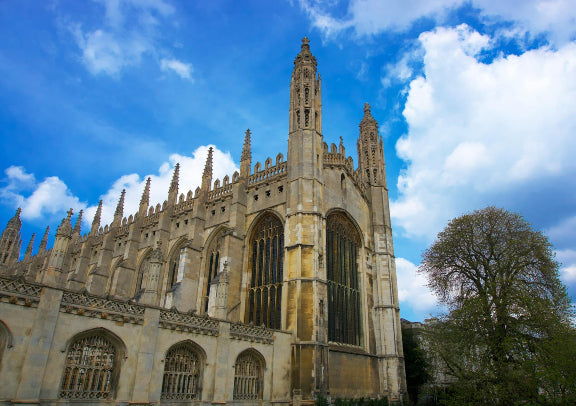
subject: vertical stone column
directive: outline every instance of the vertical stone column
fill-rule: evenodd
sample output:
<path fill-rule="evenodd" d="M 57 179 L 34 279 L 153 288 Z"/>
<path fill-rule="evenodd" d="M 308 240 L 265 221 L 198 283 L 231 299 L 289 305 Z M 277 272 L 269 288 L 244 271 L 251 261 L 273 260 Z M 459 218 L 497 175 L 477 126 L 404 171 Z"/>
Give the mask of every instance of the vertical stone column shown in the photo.
<path fill-rule="evenodd" d="M 219 326 L 220 333 L 217 339 L 217 344 L 216 357 L 214 361 L 214 369 L 215 373 L 214 380 L 214 394 L 212 404 L 224 404 L 232 398 L 233 386 L 230 384 L 234 381 L 229 379 L 229 374 L 234 370 L 229 366 L 233 361 L 229 359 L 230 353 L 230 323 L 220 323 Z"/>
<path fill-rule="evenodd" d="M 150 403 L 159 404 L 161 393 L 161 388 L 158 389 L 158 382 L 151 383 L 152 372 L 156 366 L 154 364 L 158 331 L 159 331 L 160 309 L 146 308 L 144 315 L 144 323 L 141 332 L 135 376 L 134 389 L 132 396 L 132 402 L 140 404 L 143 403 L 147 404 Z"/>
<path fill-rule="evenodd" d="M 39 404 L 39 396 L 47 362 L 59 314 L 62 291 L 45 287 L 42 292 L 38 306 L 34 323 L 30 335 L 30 339 L 20 375 L 21 379 L 17 391 L 17 398 L 20 403 L 35 404 Z"/>

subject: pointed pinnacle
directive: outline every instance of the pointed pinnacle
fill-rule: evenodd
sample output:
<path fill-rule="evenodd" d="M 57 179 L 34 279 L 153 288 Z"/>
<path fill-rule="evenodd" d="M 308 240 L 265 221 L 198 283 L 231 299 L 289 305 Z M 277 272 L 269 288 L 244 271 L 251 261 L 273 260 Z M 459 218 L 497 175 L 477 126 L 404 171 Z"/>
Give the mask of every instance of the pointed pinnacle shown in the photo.
<path fill-rule="evenodd" d="M 145 187 L 140 201 L 140 207 L 145 206 L 145 209 L 147 209 L 149 205 L 150 193 L 151 178 L 149 176 L 146 181 Z"/>
<path fill-rule="evenodd" d="M 244 142 L 241 159 L 242 161 L 251 159 L 251 132 L 248 128 L 245 133 L 245 137 Z"/>
<path fill-rule="evenodd" d="M 120 221 L 123 214 L 124 204 L 125 194 L 126 192 L 124 188 L 121 193 L 121 196 L 117 205 L 114 216 L 115 218 L 120 217 Z"/>
<path fill-rule="evenodd" d="M 47 226 L 46 230 L 40 244 L 39 248 L 39 252 L 46 250 L 47 246 L 48 237 L 50 228 L 51 227 Z"/>
<path fill-rule="evenodd" d="M 71 207 L 70 209 L 67 213 L 67 217 L 63 219 L 60 225 L 57 230 L 57 235 L 61 235 L 70 236 L 72 232 L 71 217 L 73 214 L 73 210 Z"/>
<path fill-rule="evenodd" d="M 77 234 L 80 235 L 81 229 L 81 224 L 82 220 L 83 210 L 80 210 L 78 217 L 74 226 L 73 233 L 73 234 Z"/>
<path fill-rule="evenodd" d="M 90 235 L 96 235 L 100 226 L 102 207 L 102 200 L 100 200 L 96 211 L 93 219 L 91 228 L 90 233 Z"/>
<path fill-rule="evenodd" d="M 213 149 L 211 146 L 209 149 L 207 158 L 203 174 L 203 178 L 209 177 L 211 180 L 212 176 L 212 172 L 213 168 L 212 169 L 213 161 Z"/>
<path fill-rule="evenodd" d="M 172 179 L 169 190 L 169 192 L 178 191 L 179 173 L 180 164 L 178 163 L 176 163 Z"/>
<path fill-rule="evenodd" d="M 31 237 L 30 241 L 25 252 L 25 258 L 27 258 L 31 256 L 32 254 L 34 242 L 35 237 L 35 233 L 33 233 Z"/>
<path fill-rule="evenodd" d="M 22 211 L 20 207 L 19 207 L 16 212 L 16 213 L 9 221 L 7 225 L 7 227 L 11 227 L 20 229 L 21 225 L 22 227 L 22 222 L 20 218 L 21 211 Z"/>

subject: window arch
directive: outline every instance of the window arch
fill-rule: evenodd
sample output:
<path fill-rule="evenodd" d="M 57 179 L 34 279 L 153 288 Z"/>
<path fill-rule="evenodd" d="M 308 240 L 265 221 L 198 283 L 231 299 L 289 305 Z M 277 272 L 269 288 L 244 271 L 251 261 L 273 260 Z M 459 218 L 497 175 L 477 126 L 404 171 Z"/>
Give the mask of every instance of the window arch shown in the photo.
<path fill-rule="evenodd" d="M 223 233 L 221 232 L 217 236 L 213 238 L 207 251 L 207 260 L 206 285 L 203 296 L 204 304 L 203 308 L 205 313 L 208 311 L 209 302 L 209 298 L 211 283 L 217 275 L 219 268 L 220 256 L 221 244 Z"/>
<path fill-rule="evenodd" d="M 248 294 L 247 321 L 256 325 L 264 325 L 269 328 L 281 329 L 281 302 L 283 275 L 284 234 L 283 225 L 277 217 L 272 214 L 268 214 L 259 221 L 253 232 L 250 242 L 251 248 L 249 270 L 251 278 Z"/>
<path fill-rule="evenodd" d="M 68 347 L 63 375 L 60 390 L 59 397 L 66 399 L 113 399 L 120 370 L 120 361 L 123 356 L 124 350 L 119 341 L 102 329 L 98 329 L 82 333 L 72 340 Z"/>
<path fill-rule="evenodd" d="M 183 276 L 186 263 L 186 246 L 185 242 L 181 242 L 174 250 L 169 263 L 169 271 L 167 285 L 167 289 L 169 290 L 175 286 L 179 282 L 180 282 Z"/>
<path fill-rule="evenodd" d="M 328 302 L 328 337 L 329 341 L 361 346 L 361 318 L 360 295 L 358 271 L 358 251 L 360 247 L 360 239 L 356 228 L 346 216 L 340 213 L 335 213 L 327 217 L 327 240 L 326 244 L 327 258 Z"/>
<path fill-rule="evenodd" d="M 145 288 L 146 287 L 147 277 L 149 273 L 151 256 L 152 250 L 150 249 L 145 255 L 139 266 L 137 280 L 135 290 L 135 296 L 139 298 Z"/>
<path fill-rule="evenodd" d="M 250 349 L 241 353 L 237 358 L 235 365 L 235 371 L 233 397 L 234 400 L 253 400 L 262 399 L 263 387 L 264 360 L 260 353 L 252 349 Z"/>
<path fill-rule="evenodd" d="M 167 353 L 165 359 L 161 399 L 175 400 L 200 399 L 201 395 L 202 367 L 203 351 L 190 342 L 184 342 L 172 346 Z"/>

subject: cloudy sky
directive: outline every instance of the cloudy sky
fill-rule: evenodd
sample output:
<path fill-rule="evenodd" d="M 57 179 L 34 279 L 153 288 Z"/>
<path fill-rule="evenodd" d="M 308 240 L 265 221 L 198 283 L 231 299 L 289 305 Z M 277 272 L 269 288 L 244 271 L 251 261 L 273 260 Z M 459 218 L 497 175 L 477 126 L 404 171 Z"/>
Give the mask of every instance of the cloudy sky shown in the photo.
<path fill-rule="evenodd" d="M 451 218 L 491 204 L 521 213 L 533 226 L 548 235 L 562 264 L 561 276 L 576 299 L 576 0 L 294 0 L 262 1 L 214 0 L 208 1 L 166 0 L 22 0 L 0 2 L 0 228 L 12 217 L 17 207 L 22 207 L 24 251 L 32 234 L 36 232 L 36 249 L 47 224 L 53 233 L 69 207 L 84 211 L 83 231 L 87 231 L 99 199 L 104 200 L 104 221 L 110 221 L 121 190 L 127 189 L 125 213 L 135 213 L 146 177 L 152 177 L 152 201 L 164 202 L 174 164 L 181 163 L 181 191 L 197 188 L 209 145 L 215 146 L 215 178 L 230 175 L 238 168 L 245 129 L 252 129 L 253 161 L 262 161 L 287 149 L 289 83 L 292 66 L 303 36 L 308 35 L 323 81 L 323 125 L 325 141 L 337 143 L 340 135 L 356 162 L 355 146 L 364 102 L 370 103 L 384 140 L 391 203 L 402 317 L 420 321 L 438 311 L 421 275 L 415 273 L 422 253 Z"/>

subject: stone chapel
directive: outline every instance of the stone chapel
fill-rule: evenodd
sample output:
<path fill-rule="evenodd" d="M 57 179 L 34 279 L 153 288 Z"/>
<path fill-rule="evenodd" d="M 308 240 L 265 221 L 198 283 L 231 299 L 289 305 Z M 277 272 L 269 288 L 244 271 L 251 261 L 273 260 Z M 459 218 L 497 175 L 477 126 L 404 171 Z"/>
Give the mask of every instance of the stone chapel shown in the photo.
<path fill-rule="evenodd" d="M 112 223 L 101 225 L 101 201 L 88 234 L 81 234 L 81 211 L 73 224 L 71 209 L 58 228 L 52 248 L 47 247 L 48 228 L 37 253 L 33 253 L 34 235 L 21 260 L 20 208 L 0 236 L 0 405 L 30 404 L 43 405 L 116 405 L 309 404 L 319 394 L 328 397 L 363 397 L 400 399 L 406 391 L 396 275 L 382 137 L 367 103 L 359 124 L 356 166 L 342 143 L 328 146 L 322 135 L 321 79 L 306 37 L 294 62 L 290 88 L 288 152 L 252 165 L 251 132 L 246 130 L 239 171 L 218 181 L 212 178 L 212 149 L 208 154 L 201 185 L 193 192 L 179 193 L 179 168 L 176 164 L 166 201 L 152 206 L 149 198 L 150 178 L 146 183 L 137 213 L 123 213 L 124 191 L 120 197 Z"/>

